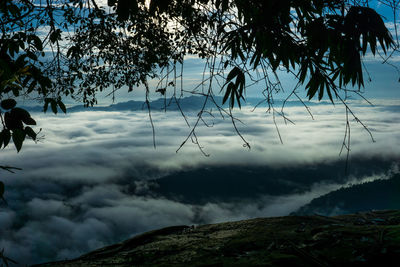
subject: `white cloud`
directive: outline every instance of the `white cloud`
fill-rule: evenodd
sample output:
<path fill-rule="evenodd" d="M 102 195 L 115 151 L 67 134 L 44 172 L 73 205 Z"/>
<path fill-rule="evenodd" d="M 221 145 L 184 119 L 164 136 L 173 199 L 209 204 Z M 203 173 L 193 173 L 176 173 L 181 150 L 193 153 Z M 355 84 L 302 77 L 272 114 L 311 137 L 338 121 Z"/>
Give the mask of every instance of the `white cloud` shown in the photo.
<path fill-rule="evenodd" d="M 6 196 L 9 206 L 0 208 L 0 248 L 5 248 L 5 253 L 22 264 L 73 257 L 105 245 L 122 240 L 141 232 L 170 225 L 208 223 L 264 216 L 286 215 L 318 196 L 340 187 L 343 183 L 324 182 L 324 178 L 303 192 L 280 196 L 262 196 L 250 200 L 210 202 L 203 205 L 181 203 L 164 197 L 134 195 L 129 187 L 135 184 L 138 193 L 149 189 L 142 181 L 167 175 L 178 171 L 209 166 L 268 166 L 275 169 L 306 165 L 311 166 L 344 159 L 338 156 L 345 128 L 345 116 L 341 106 L 319 105 L 311 106 L 315 120 L 311 120 L 303 107 L 289 107 L 285 111 L 297 125 L 285 125 L 280 117 L 277 121 L 284 143 L 280 143 L 271 115 L 260 109 L 252 113 L 246 108 L 236 114 L 246 125 L 237 125 L 252 146 L 251 150 L 242 147 L 243 142 L 234 132 L 231 121 L 208 117 L 209 122 L 214 122 L 214 128 L 199 127 L 197 133 L 202 146 L 212 156 L 204 157 L 190 140 L 178 153 L 174 153 L 190 130 L 177 112 L 153 112 L 157 136 L 157 150 L 152 147 L 152 132 L 147 112 L 80 112 L 63 115 L 35 114 L 39 127 L 44 128 L 45 139 L 39 145 L 27 141 L 18 155 L 13 149 L 3 150 L 0 160 L 3 164 L 22 167 L 16 174 L 2 173 L 2 180 L 6 185 Z M 372 143 L 368 134 L 357 121 L 351 120 L 352 151 L 351 159 L 362 161 L 377 157 L 393 161 L 400 159 L 400 123 L 398 100 L 390 103 L 379 103 L 374 108 L 353 102 L 354 112 L 371 130 L 377 142 Z M 362 177 L 353 177 L 347 182 L 358 183 Z M 363 179 L 375 179 L 383 176 L 378 173 Z M 193 112 L 189 119 L 192 126 L 195 119 Z"/>

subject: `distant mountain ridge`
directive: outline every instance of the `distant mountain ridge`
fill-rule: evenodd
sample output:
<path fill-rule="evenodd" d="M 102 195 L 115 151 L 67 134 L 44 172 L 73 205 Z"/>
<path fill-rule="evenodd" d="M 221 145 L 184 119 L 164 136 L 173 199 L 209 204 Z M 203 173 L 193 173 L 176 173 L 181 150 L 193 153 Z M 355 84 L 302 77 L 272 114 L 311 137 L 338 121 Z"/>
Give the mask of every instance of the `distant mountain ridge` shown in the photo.
<path fill-rule="evenodd" d="M 160 98 L 150 102 L 150 107 L 152 111 L 178 111 L 180 106 L 181 109 L 185 111 L 200 111 L 204 104 L 205 97 L 201 96 L 190 96 L 179 99 L 179 106 L 174 98 Z M 131 100 L 129 101 L 116 103 L 106 106 L 101 106 L 85 107 L 81 104 L 72 106 L 67 108 L 67 112 L 96 111 L 134 111 L 147 110 L 147 104 L 143 101 Z M 243 102 L 242 106 L 248 105 L 253 107 L 260 104 L 259 108 L 267 107 L 266 101 L 260 98 L 247 98 L 245 102 Z M 43 112 L 43 107 L 41 106 L 21 106 L 31 112 Z M 299 101 L 289 101 L 284 105 L 288 107 L 293 106 L 301 106 L 304 104 Z M 225 108 L 229 105 L 226 103 L 222 106 L 222 97 L 214 96 L 215 102 Z M 325 102 L 307 102 L 308 106 L 322 105 L 327 103 Z M 205 107 L 206 109 L 215 108 L 215 104 L 209 100 Z M 282 99 L 273 102 L 277 107 L 281 107 L 283 103 Z"/>

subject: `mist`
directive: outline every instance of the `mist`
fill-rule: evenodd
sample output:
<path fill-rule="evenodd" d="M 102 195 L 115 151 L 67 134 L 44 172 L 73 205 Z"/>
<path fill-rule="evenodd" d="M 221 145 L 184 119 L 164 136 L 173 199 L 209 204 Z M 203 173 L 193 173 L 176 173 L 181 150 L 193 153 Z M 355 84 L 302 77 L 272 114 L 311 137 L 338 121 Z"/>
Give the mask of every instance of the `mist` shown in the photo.
<path fill-rule="evenodd" d="M 239 130 L 251 147 L 244 147 L 244 142 L 235 132 L 230 120 L 211 116 L 206 118 L 207 125 L 199 125 L 196 132 L 200 146 L 210 156 L 205 156 L 191 139 L 176 153 L 190 131 L 179 111 L 152 112 L 156 132 L 155 149 L 153 145 L 152 130 L 147 111 L 86 111 L 55 115 L 37 113 L 32 115 L 42 130 L 38 143 L 25 142 L 21 153 L 17 153 L 13 148 L 6 148 L 1 155 L 1 164 L 23 168 L 14 174 L 1 172 L 6 188 L 5 198 L 9 204 L 0 206 L 0 246 L 11 259 L 18 259 L 19 264 L 29 264 L 75 257 L 97 248 L 127 239 L 142 232 L 167 226 L 203 224 L 260 217 L 283 216 L 294 212 L 314 199 L 344 186 L 380 179 L 388 179 L 390 173 L 398 167 L 400 156 L 400 125 L 399 106 L 394 102 L 378 101 L 374 107 L 355 101 L 351 104 L 354 112 L 373 134 L 374 143 L 367 131 L 355 119 L 351 118 L 351 149 L 348 172 L 346 174 L 346 151 L 339 155 L 345 131 L 345 115 L 343 107 L 321 104 L 310 107 L 314 120 L 303 107 L 296 105 L 284 109 L 285 113 L 295 125 L 276 116 L 279 135 L 271 114 L 260 108 L 252 112 L 247 106 L 234 115 L 243 122 L 237 124 Z M 229 183 L 229 177 L 217 188 L 218 179 L 204 179 L 204 197 L 188 201 L 182 193 L 165 189 L 171 179 L 181 173 L 190 173 L 184 177 L 190 181 L 181 182 L 183 192 L 193 190 L 189 189 L 191 176 L 207 170 L 219 170 L 246 171 L 247 175 Z M 229 193 L 249 183 L 253 171 L 261 174 L 265 172 L 265 190 L 252 194 L 252 188 L 245 197 Z M 278 176 L 283 193 L 274 195 L 268 190 L 270 181 L 276 181 Z M 228 192 L 226 197 L 215 198 L 206 190 L 213 187 Z M 191 126 L 196 119 L 196 113 L 188 111 L 187 115 Z"/>

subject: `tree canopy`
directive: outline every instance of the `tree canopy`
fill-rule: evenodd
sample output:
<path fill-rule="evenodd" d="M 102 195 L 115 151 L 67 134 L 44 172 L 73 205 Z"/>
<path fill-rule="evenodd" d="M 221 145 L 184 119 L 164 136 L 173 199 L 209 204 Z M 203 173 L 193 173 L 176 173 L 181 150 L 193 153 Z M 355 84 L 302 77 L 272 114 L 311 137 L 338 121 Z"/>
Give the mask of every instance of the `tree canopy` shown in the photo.
<path fill-rule="evenodd" d="M 106 3 L 98 0 L 2 0 L 0 4 L 0 94 L 1 106 L 0 115 L 3 128 L 0 134 L 0 147 L 8 147 L 11 138 L 18 152 L 27 137 L 36 141 L 37 133 L 32 127 L 36 123 L 27 110 L 17 107 L 18 100 L 24 98 L 34 99 L 42 103 L 44 112 L 49 108 L 52 112 L 67 111 L 62 99 L 71 98 L 88 106 L 97 104 L 97 93 L 105 91 L 111 94 L 122 88 L 133 91 L 142 85 L 146 91 L 146 102 L 150 113 L 149 90 L 156 90 L 178 104 L 184 92 L 206 96 L 204 102 L 213 102 L 220 113 L 228 116 L 237 130 L 231 110 L 236 106 L 240 108 L 245 98 L 246 88 L 255 83 L 262 83 L 262 91 L 269 110 L 273 110 L 274 94 L 284 90 L 278 76 L 283 72 L 291 73 L 297 85 L 289 90 L 287 95 L 301 98 L 297 93 L 298 88 L 305 88 L 309 99 L 326 97 L 333 102 L 337 100 L 347 105 L 341 93 L 357 92 L 365 84 L 363 57 L 369 53 L 388 57 L 399 48 L 396 23 L 399 1 L 383 0 L 379 2 L 392 8 L 395 25 L 395 39 L 389 32 L 382 17 L 370 5 L 370 1 L 326 0 L 175 0 L 110 0 Z M 205 69 L 201 83 L 194 89 L 183 88 L 184 62 L 187 56 L 195 56 L 205 61 Z M 202 109 L 188 136 L 197 139 L 195 130 L 203 115 Z M 159 81 L 156 88 L 150 88 L 149 81 L 155 79 Z M 224 97 L 220 104 L 214 97 L 220 94 Z M 4 186 L 0 184 L 0 194 Z"/>

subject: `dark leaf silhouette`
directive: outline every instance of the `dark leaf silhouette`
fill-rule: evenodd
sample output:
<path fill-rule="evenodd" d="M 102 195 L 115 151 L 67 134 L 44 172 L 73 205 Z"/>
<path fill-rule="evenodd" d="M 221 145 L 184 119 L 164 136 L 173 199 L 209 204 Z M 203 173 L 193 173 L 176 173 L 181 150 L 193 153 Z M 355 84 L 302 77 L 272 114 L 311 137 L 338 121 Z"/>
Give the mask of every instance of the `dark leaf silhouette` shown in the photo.
<path fill-rule="evenodd" d="M 1 102 L 1 107 L 6 110 L 8 110 L 14 108 L 16 105 L 16 101 L 13 99 L 7 99 L 2 101 Z"/>
<path fill-rule="evenodd" d="M 26 134 L 24 130 L 18 129 L 14 129 L 12 134 L 12 138 L 15 146 L 18 152 L 21 150 L 24 139 Z"/>

